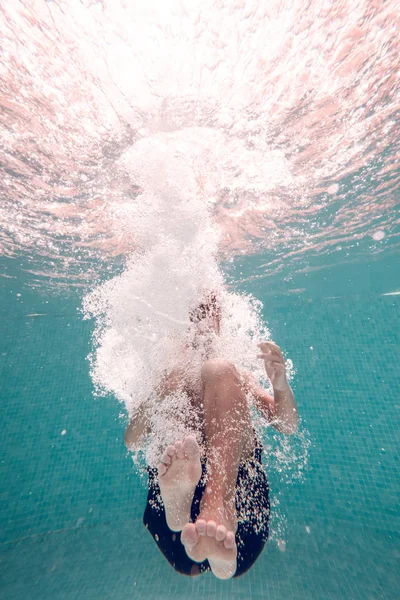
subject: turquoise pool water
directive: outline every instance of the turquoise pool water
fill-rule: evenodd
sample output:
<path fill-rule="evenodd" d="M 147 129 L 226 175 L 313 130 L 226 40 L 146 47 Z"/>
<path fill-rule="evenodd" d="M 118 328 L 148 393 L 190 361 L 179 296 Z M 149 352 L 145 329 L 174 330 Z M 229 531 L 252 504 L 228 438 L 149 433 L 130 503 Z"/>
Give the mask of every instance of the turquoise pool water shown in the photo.
<path fill-rule="evenodd" d="M 1 90 L 0 95 L 0 354 L 1 375 L 0 542 L 0 600 L 249 599 L 385 600 L 400 599 L 399 372 L 399 167 L 399 21 L 396 0 L 379 1 L 221 0 L 83 0 L 38 2 L 2 0 L 0 11 Z M 236 293 L 248 292 L 263 301 L 265 321 L 296 371 L 293 386 L 303 421 L 300 434 L 289 442 L 267 430 L 264 441 L 273 508 L 272 535 L 257 565 L 241 579 L 222 582 L 208 574 L 192 581 L 176 574 L 163 558 L 141 523 L 147 490 L 122 442 L 127 415 L 114 396 L 97 398 L 92 381 L 96 381 L 132 408 L 147 397 L 145 371 L 150 388 L 173 351 L 168 344 L 180 326 L 183 333 L 188 306 L 201 288 L 219 286 L 219 258 Z M 255 315 L 239 307 L 247 302 L 232 293 L 225 346 L 231 360 L 247 364 Z M 111 316 L 91 373 L 87 356 L 94 348 L 92 334 Z M 115 275 L 124 266 L 124 276 L 89 293 L 97 283 Z M 85 312 L 98 321 L 83 320 L 82 298 L 86 296 Z"/>
<path fill-rule="evenodd" d="M 264 301 L 264 313 L 275 339 L 293 360 L 297 372 L 293 385 L 302 418 L 311 442 L 309 468 L 303 479 L 281 490 L 275 473 L 269 473 L 273 498 L 279 493 L 281 511 L 286 517 L 284 553 L 273 538 L 252 571 L 236 581 L 220 582 L 209 574 L 188 581 L 170 569 L 141 523 L 146 491 L 134 470 L 123 444 L 124 419 L 114 398 L 94 399 L 87 360 L 93 323 L 81 320 L 79 295 L 45 296 L 26 286 L 28 279 L 19 260 L 4 260 L 1 299 L 2 454 L 0 466 L 1 496 L 1 556 L 0 583 L 1 597 L 7 600 L 37 599 L 46 600 L 104 600 L 188 598 L 349 599 L 387 600 L 399 597 L 400 520 L 399 497 L 399 421 L 400 405 L 399 338 L 399 295 L 385 295 L 400 290 L 398 257 L 389 251 L 338 265 L 332 256 L 326 268 L 297 275 L 289 281 L 277 277 L 241 286 Z M 240 269 L 252 273 L 258 259 L 247 259 Z"/>

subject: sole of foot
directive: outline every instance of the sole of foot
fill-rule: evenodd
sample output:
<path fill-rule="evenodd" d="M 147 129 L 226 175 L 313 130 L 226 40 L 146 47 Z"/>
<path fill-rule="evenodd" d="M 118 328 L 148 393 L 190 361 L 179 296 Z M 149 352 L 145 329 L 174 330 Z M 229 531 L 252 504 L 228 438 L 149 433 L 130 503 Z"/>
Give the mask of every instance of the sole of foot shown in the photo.
<path fill-rule="evenodd" d="M 194 523 L 187 523 L 183 529 L 181 535 L 181 540 L 185 547 L 187 555 L 193 560 L 197 562 L 201 562 L 207 559 L 213 573 L 217 578 L 224 579 L 228 579 L 235 574 L 237 565 L 237 550 L 234 532 L 225 526 L 211 519 L 207 520 L 200 518 Z"/>
<path fill-rule="evenodd" d="M 190 519 L 191 506 L 194 492 L 202 473 L 200 458 L 200 449 L 194 436 L 189 435 L 181 441 L 177 441 L 174 445 L 168 446 L 163 453 L 158 470 L 160 490 L 164 505 L 168 527 L 173 531 L 181 531 Z"/>

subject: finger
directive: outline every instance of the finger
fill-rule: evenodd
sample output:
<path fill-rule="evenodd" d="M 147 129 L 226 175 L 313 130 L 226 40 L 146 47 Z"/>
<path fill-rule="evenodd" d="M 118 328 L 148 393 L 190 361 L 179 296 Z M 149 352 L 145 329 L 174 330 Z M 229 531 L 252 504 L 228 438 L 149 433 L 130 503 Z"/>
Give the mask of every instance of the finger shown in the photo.
<path fill-rule="evenodd" d="M 276 353 L 282 357 L 282 353 L 280 348 L 278 345 L 271 341 L 265 341 L 258 344 L 258 346 L 264 351 L 269 350 Z"/>
<path fill-rule="evenodd" d="M 282 362 L 284 359 L 282 355 L 276 352 L 266 350 L 268 351 L 264 351 L 261 355 L 258 356 L 262 356 L 271 360 L 274 360 Z"/>
<path fill-rule="evenodd" d="M 279 356 L 283 356 L 280 348 L 274 344 L 270 344 L 269 342 L 263 342 L 257 345 L 264 353 L 271 353 L 275 354 Z"/>
<path fill-rule="evenodd" d="M 278 344 L 277 344 L 271 340 L 264 341 L 269 347 L 279 351 L 281 351 L 281 350 Z"/>
<path fill-rule="evenodd" d="M 283 356 L 281 351 L 280 348 L 278 348 L 268 347 L 269 350 L 272 357 L 273 356 L 275 358 L 284 361 Z"/>
<path fill-rule="evenodd" d="M 266 364 L 267 367 L 275 370 L 280 373 L 282 373 L 285 371 L 285 367 L 281 362 L 273 361 L 267 361 Z"/>
<path fill-rule="evenodd" d="M 283 360 L 283 356 L 281 350 L 279 348 L 275 349 L 276 348 L 271 348 L 271 354 L 274 356 L 278 357 L 278 358 Z"/>
<path fill-rule="evenodd" d="M 267 361 L 270 362 L 276 362 L 276 363 L 284 365 L 284 361 L 283 357 L 277 355 L 272 353 L 268 354 L 264 354 L 266 353 L 258 355 L 257 356 L 258 358 L 262 358 Z"/>

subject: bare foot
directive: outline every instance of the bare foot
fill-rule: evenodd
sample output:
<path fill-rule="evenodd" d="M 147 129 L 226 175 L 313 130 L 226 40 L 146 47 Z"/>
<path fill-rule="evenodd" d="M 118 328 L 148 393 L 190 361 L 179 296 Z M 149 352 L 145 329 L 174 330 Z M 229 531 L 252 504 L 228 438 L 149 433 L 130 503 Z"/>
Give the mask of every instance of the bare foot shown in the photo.
<path fill-rule="evenodd" d="M 181 531 L 190 520 L 190 514 L 193 495 L 198 482 L 202 474 L 202 470 L 200 460 L 200 449 L 194 436 L 186 436 L 182 442 L 178 441 L 172 446 L 168 446 L 164 452 L 158 469 L 159 479 L 159 484 L 166 514 L 166 520 L 169 528 L 173 531 Z"/>
<path fill-rule="evenodd" d="M 237 548 L 235 540 L 236 522 L 236 518 L 229 518 L 223 508 L 217 508 L 213 509 L 209 506 L 202 510 L 195 524 L 191 523 L 187 523 L 182 531 L 181 540 L 185 547 L 187 555 L 193 560 L 197 562 L 201 562 L 208 559 L 212 571 L 215 576 L 221 579 L 227 579 L 231 577 L 235 574 L 237 565 Z"/>

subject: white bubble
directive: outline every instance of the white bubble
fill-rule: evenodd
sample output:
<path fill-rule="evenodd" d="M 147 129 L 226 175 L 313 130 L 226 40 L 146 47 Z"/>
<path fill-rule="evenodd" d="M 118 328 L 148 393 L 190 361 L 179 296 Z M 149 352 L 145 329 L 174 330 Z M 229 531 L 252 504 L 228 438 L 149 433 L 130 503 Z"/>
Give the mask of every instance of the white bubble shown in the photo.
<path fill-rule="evenodd" d="M 372 234 L 372 238 L 376 241 L 381 241 L 385 236 L 385 232 L 382 230 L 378 230 Z"/>
<path fill-rule="evenodd" d="M 286 542 L 283 540 L 277 540 L 277 544 L 278 548 L 281 552 L 285 552 L 286 548 Z"/>
<path fill-rule="evenodd" d="M 339 187 L 341 187 L 337 184 L 331 184 L 327 189 L 327 193 L 331 195 L 332 195 L 336 194 L 339 190 Z"/>
<path fill-rule="evenodd" d="M 187 434 L 190 408 L 187 395 L 172 390 L 167 401 L 157 404 L 156 391 L 166 374 L 177 368 L 192 382 L 201 382 L 201 367 L 207 357 L 220 356 L 231 362 L 240 370 L 252 370 L 258 379 L 265 379 L 265 372 L 254 347 L 254 339 L 270 339 L 270 335 L 261 318 L 262 304 L 253 297 L 229 292 L 218 263 L 219 231 L 213 219 L 212 209 L 199 191 L 195 170 L 188 154 L 191 149 L 174 138 L 157 134 L 150 140 L 141 140 L 125 155 L 122 166 L 129 177 L 144 190 L 137 198 L 119 206 L 121 228 L 136 238 L 139 249 L 127 258 L 124 271 L 119 275 L 97 286 L 84 299 L 84 316 L 96 319 L 91 360 L 91 374 L 97 394 L 111 393 L 125 405 L 128 415 L 132 417 L 141 405 L 151 423 L 153 433 L 145 448 L 147 464 L 158 466 L 160 448 Z M 216 292 L 222 315 L 220 336 L 211 331 L 199 335 L 199 330 L 189 319 L 190 310 L 202 300 L 207 289 Z"/>

